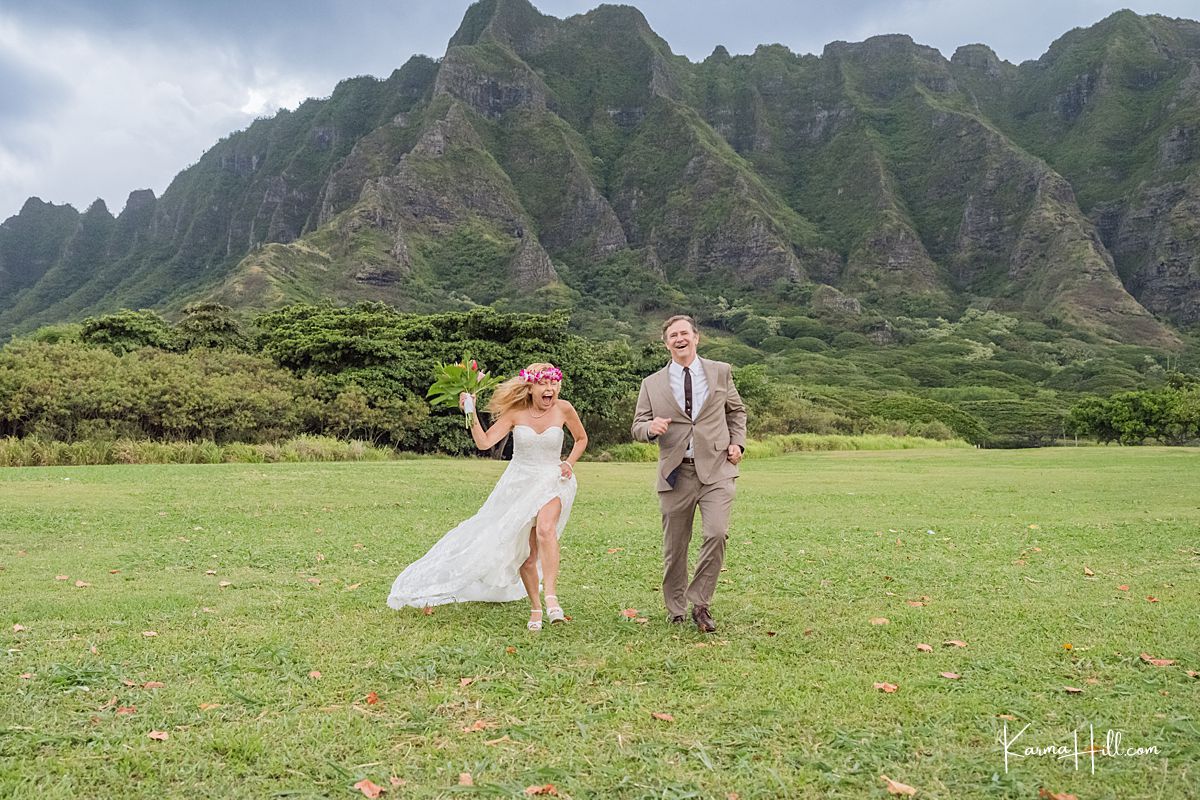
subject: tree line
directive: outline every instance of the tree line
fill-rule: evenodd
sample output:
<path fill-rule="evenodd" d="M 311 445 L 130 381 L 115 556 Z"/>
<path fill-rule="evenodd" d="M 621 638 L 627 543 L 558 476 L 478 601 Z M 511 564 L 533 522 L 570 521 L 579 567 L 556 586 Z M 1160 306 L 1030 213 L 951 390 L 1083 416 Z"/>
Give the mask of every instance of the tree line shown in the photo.
<path fill-rule="evenodd" d="M 492 374 L 511 375 L 531 361 L 549 361 L 565 367 L 564 395 L 579 409 L 597 451 L 626 442 L 639 380 L 665 363 L 668 356 L 656 340 L 636 345 L 585 338 L 569 331 L 567 314 L 502 313 L 489 308 L 434 314 L 405 313 L 378 302 L 350 306 L 295 304 L 261 315 L 246 327 L 231 309 L 215 303 L 190 304 L 174 324 L 152 311 L 126 311 L 89 318 L 80 324 L 48 326 L 0 347 L 0 436 L 64 442 L 119 439 L 229 443 L 272 443 L 303 435 L 355 439 L 417 453 L 474 453 L 474 448 L 455 411 L 432 409 L 424 398 L 437 364 L 470 355 Z M 762 363 L 735 368 L 735 379 L 751 411 L 751 435 L 831 434 L 888 434 L 964 440 L 982 446 L 1041 446 L 1077 434 L 1103 442 L 1183 444 L 1200 438 L 1200 391 L 1194 378 L 1175 373 L 1163 387 L 1102 397 L 1085 397 L 1071 408 L 1037 397 L 1012 399 L 971 392 L 955 403 L 902 392 L 872 392 L 775 380 Z"/>

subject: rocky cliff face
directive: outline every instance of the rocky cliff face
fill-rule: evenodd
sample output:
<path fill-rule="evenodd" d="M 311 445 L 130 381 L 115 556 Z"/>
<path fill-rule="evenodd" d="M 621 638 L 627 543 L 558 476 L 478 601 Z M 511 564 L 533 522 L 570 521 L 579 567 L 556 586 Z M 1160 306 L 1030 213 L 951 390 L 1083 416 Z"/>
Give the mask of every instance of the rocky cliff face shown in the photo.
<path fill-rule="evenodd" d="M 386 80 L 346 80 L 327 100 L 309 102 L 221 141 L 159 197 L 136 191 L 115 221 L 102 207 L 84 214 L 34 201 L 0 228 L 0 329 L 12 329 L 126 305 L 163 305 L 204 294 L 241 306 L 266 307 L 291 299 L 382 300 L 415 310 L 589 292 L 605 270 L 626 270 L 660 296 L 666 281 L 692 292 L 780 294 L 849 309 L 936 317 L 979 304 L 1067 324 L 1113 340 L 1172 346 L 1177 340 L 1167 325 L 1200 323 L 1200 24 L 1124 12 L 1061 37 L 1038 62 L 1009 65 L 983 44 L 960 48 L 951 59 L 900 34 L 829 45 L 821 56 L 798 56 L 776 44 L 736 57 L 719 47 L 699 65 L 675 55 L 635 8 L 609 5 L 562 21 L 542 14 L 525 0 L 483 0 L 470 8 L 440 62 L 416 57 Z"/>

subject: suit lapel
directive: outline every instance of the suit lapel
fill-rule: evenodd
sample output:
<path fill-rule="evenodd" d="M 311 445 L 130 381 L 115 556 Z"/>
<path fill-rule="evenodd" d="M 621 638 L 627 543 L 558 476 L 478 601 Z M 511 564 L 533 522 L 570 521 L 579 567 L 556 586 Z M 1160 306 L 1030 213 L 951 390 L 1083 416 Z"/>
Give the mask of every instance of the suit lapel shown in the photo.
<path fill-rule="evenodd" d="M 676 415 L 682 418 L 686 418 L 684 411 L 680 408 L 671 388 L 669 369 L 669 365 L 655 374 L 654 388 L 659 396 L 659 406 L 674 409 Z"/>
<path fill-rule="evenodd" d="M 696 421 L 709 415 L 714 408 L 723 408 L 724 402 L 725 387 L 719 381 L 720 377 L 719 372 L 715 364 L 707 359 L 702 359 L 701 361 L 708 387 L 706 399 L 697 416 Z"/>

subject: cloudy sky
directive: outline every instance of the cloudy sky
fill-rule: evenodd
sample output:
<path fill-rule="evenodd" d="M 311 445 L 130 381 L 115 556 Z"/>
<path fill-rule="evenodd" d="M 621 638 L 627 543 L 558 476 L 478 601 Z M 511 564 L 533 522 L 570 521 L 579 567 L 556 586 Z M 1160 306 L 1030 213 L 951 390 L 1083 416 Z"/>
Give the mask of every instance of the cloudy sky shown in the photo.
<path fill-rule="evenodd" d="M 218 139 L 281 107 L 294 107 L 307 96 L 326 97 L 341 78 L 365 74 L 384 77 L 417 52 L 441 57 L 470 0 L 0 0 L 0 221 L 16 213 L 29 195 L 83 209 L 99 196 L 117 214 L 131 189 L 150 188 L 160 195 L 175 174 L 198 159 Z M 858 41 L 880 33 L 905 33 L 950 55 L 958 45 L 984 41 L 1010 62 L 1037 58 L 1055 38 L 1073 27 L 1091 25 L 1119 8 L 1193 18 L 1200 16 L 1196 0 L 1161 0 L 1123 3 L 1115 0 L 786 0 L 635 0 L 653 27 L 678 52 L 700 61 L 719 43 L 734 53 L 748 53 L 759 43 L 782 43 L 798 53 L 819 53 L 830 40 Z M 597 6 L 597 0 L 533 0 L 539 10 L 562 18 Z"/>

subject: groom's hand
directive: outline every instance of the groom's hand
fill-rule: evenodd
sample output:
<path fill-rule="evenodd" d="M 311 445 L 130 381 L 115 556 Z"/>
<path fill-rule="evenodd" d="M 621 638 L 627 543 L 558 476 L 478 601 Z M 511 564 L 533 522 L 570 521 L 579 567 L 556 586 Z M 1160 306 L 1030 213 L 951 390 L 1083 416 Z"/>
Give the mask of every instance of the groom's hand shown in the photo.
<path fill-rule="evenodd" d="M 732 444 L 728 447 L 727 456 L 728 461 L 735 465 L 737 465 L 743 457 L 743 451 L 738 445 Z"/>
<path fill-rule="evenodd" d="M 671 418 L 656 417 L 651 420 L 648 430 L 651 437 L 657 437 L 666 432 L 671 422 Z"/>

